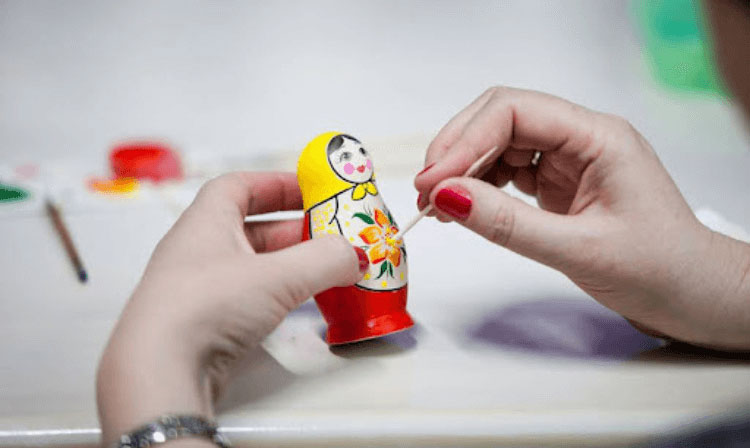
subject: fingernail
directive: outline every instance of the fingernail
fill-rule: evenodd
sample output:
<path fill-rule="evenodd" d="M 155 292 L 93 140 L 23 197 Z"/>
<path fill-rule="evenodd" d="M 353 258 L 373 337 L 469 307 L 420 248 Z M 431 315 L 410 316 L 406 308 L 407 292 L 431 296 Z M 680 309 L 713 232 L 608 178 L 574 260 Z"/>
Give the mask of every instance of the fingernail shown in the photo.
<path fill-rule="evenodd" d="M 442 188 L 437 194 L 435 198 L 435 206 L 443 212 L 457 219 L 464 220 L 470 215 L 472 204 L 471 198 L 467 192 L 457 187 L 452 187 L 450 188 Z"/>
<path fill-rule="evenodd" d="M 424 173 L 428 171 L 430 169 L 435 165 L 435 161 L 427 166 L 416 175 L 419 176 Z"/>
<path fill-rule="evenodd" d="M 422 205 L 423 194 L 421 193 L 419 193 L 417 200 L 417 207 L 420 211 L 422 209 Z"/>
<path fill-rule="evenodd" d="M 357 255 L 359 262 L 359 268 L 360 272 L 364 272 L 368 269 L 370 262 L 369 264 L 369 259 L 367 255 L 364 250 L 358 247 L 354 247 L 354 249 L 357 254 Z"/>

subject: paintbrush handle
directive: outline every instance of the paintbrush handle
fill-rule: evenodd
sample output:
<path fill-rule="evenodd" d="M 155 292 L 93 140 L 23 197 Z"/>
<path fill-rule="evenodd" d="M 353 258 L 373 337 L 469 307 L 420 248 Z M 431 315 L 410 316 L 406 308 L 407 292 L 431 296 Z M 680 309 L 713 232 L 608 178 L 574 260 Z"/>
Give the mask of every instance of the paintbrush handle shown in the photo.
<path fill-rule="evenodd" d="M 52 221 L 55 229 L 62 242 L 69 259 L 76 271 L 79 281 L 83 282 L 87 282 L 87 273 L 80 258 L 67 228 L 63 220 L 60 212 L 58 208 L 51 200 L 47 199 L 45 205 L 46 210 L 48 215 Z"/>

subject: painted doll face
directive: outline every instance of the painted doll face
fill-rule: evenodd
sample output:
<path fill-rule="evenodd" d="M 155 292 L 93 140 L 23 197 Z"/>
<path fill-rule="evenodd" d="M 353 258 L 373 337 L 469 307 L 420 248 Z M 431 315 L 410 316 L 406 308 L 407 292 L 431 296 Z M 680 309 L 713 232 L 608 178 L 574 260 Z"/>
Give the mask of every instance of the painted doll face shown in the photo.
<path fill-rule="evenodd" d="M 329 143 L 328 150 L 328 156 L 329 162 L 336 174 L 345 180 L 357 184 L 370 181 L 373 174 L 373 163 L 367 150 L 356 140 L 347 136 L 337 136 Z"/>

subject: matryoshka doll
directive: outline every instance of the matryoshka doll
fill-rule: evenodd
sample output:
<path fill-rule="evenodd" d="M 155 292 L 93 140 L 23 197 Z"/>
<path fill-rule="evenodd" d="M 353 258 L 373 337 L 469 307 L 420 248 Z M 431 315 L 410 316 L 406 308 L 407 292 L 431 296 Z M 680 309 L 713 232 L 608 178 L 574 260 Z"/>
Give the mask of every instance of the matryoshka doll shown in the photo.
<path fill-rule="evenodd" d="M 304 240 L 331 234 L 341 234 L 354 245 L 362 248 L 368 256 L 370 264 L 362 280 L 353 286 L 333 288 L 314 296 L 317 304 L 328 324 L 327 341 L 331 345 L 347 343 L 381 336 L 411 327 L 414 323 L 406 310 L 407 290 L 407 270 L 406 253 L 403 243 L 392 238 L 399 230 L 375 183 L 374 169 L 370 154 L 356 138 L 336 132 L 329 132 L 317 136 L 303 150 L 298 162 L 297 174 L 305 211 Z"/>

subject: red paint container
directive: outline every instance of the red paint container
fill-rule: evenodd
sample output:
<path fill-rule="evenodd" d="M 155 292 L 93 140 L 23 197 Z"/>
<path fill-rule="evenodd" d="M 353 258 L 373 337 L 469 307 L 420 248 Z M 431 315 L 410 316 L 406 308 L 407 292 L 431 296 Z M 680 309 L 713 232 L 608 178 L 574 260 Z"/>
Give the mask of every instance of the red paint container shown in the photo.
<path fill-rule="evenodd" d="M 141 180 L 150 180 L 154 182 L 159 182 L 172 179 L 181 179 L 183 174 L 178 155 L 166 144 L 155 142 L 130 142 L 115 146 L 111 151 L 109 157 L 112 170 L 116 178 L 135 178 Z"/>

